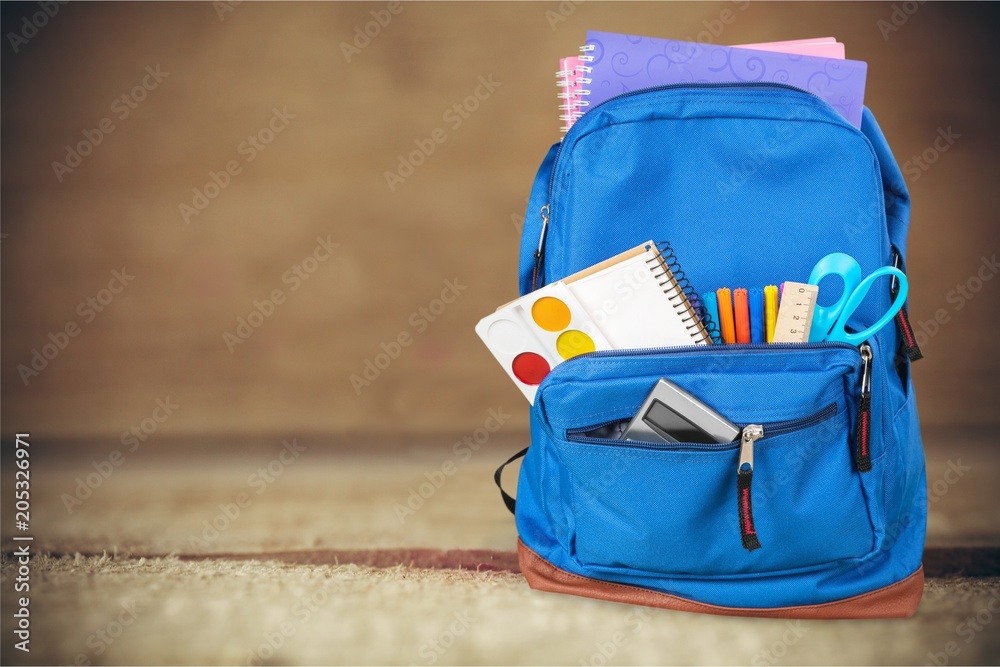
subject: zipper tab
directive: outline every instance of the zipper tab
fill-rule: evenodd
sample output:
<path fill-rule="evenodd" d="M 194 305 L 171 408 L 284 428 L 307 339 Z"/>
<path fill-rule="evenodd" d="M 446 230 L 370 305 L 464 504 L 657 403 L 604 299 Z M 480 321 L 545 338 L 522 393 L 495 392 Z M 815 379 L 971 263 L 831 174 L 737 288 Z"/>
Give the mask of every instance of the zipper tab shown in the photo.
<path fill-rule="evenodd" d="M 860 350 L 862 361 L 861 390 L 861 397 L 857 429 L 855 434 L 856 452 L 856 464 L 860 473 L 869 472 L 872 468 L 870 448 L 871 428 L 871 377 L 873 353 L 870 345 L 866 342 L 861 345 Z"/>
<path fill-rule="evenodd" d="M 544 252 L 544 243 L 546 238 L 549 219 L 550 206 L 547 204 L 540 209 L 540 214 L 542 221 L 542 225 L 538 245 L 534 257 L 535 260 L 532 278 L 532 291 L 536 290 L 540 286 L 538 282 L 540 278 Z"/>
<path fill-rule="evenodd" d="M 904 352 L 912 363 L 924 357 L 917 342 L 911 325 L 909 321 L 905 304 L 897 313 L 894 319 L 903 344 Z M 899 252 L 893 247 L 893 266 L 898 269 L 901 269 L 901 258 Z M 894 275 L 891 284 L 891 298 L 895 300 L 898 290 L 898 281 Z"/>
<path fill-rule="evenodd" d="M 762 425 L 750 424 L 743 428 L 741 439 L 741 447 L 737 478 L 737 491 L 739 520 L 742 544 L 745 549 L 752 551 L 761 547 L 755 528 L 753 519 L 751 493 L 754 462 L 753 458 L 754 443 L 765 435 Z"/>

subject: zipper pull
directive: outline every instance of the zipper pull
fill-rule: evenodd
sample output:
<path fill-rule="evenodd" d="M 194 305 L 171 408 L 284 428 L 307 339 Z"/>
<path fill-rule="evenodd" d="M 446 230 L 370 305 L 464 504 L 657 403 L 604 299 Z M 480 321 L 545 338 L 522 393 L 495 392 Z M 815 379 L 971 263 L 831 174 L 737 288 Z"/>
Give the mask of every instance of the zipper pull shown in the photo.
<path fill-rule="evenodd" d="M 532 291 L 538 289 L 542 266 L 544 250 L 544 243 L 546 238 L 549 219 L 550 206 L 547 204 L 540 209 L 540 214 L 542 221 L 542 226 L 539 239 L 538 246 L 534 255 L 534 266 L 532 278 Z"/>
<path fill-rule="evenodd" d="M 860 346 L 862 361 L 861 390 L 861 398 L 857 428 L 855 435 L 856 451 L 856 464 L 860 472 L 869 472 L 872 468 L 870 448 L 871 428 L 871 377 L 873 353 L 870 345 L 866 342 Z"/>
<path fill-rule="evenodd" d="M 908 319 L 907 310 L 905 304 L 897 313 L 894 319 L 903 344 L 904 352 L 912 363 L 924 357 L 917 342 L 911 325 Z M 893 247 L 893 266 L 898 269 L 901 269 L 901 258 L 899 253 Z M 894 301 L 898 291 L 898 279 L 894 276 L 891 282 L 891 296 Z"/>
<path fill-rule="evenodd" d="M 761 425 L 751 424 L 744 427 L 741 437 L 741 445 L 737 479 L 737 489 L 739 520 L 742 544 L 745 549 L 752 551 L 761 547 L 760 541 L 757 536 L 753 520 L 751 494 L 754 459 L 754 442 L 764 436 L 764 430 Z"/>

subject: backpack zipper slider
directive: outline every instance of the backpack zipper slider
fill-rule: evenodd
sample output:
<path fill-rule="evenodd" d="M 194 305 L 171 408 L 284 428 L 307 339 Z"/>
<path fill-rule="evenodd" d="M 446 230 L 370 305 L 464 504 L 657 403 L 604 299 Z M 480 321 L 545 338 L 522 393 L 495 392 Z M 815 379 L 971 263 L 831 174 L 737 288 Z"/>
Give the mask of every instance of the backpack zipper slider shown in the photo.
<path fill-rule="evenodd" d="M 873 352 L 869 343 L 865 342 L 860 347 L 862 362 L 861 387 L 861 396 L 857 428 L 855 435 L 856 451 L 856 464 L 860 472 L 869 472 L 872 468 L 870 448 L 871 428 L 871 389 Z"/>
<path fill-rule="evenodd" d="M 866 342 L 860 346 L 860 351 L 862 362 L 862 395 L 866 394 L 870 395 L 871 387 L 871 365 L 873 354 L 870 344 Z"/>
<path fill-rule="evenodd" d="M 754 443 L 765 435 L 763 426 L 755 424 L 749 424 L 743 428 L 741 438 L 741 446 L 737 477 L 737 492 L 739 520 L 742 544 L 745 549 L 752 551 L 761 547 L 755 528 L 753 519 L 751 494 L 754 460 Z"/>
<path fill-rule="evenodd" d="M 750 424 L 743 429 L 741 437 L 741 450 L 739 464 L 739 470 L 743 470 L 745 463 L 752 473 L 753 468 L 753 452 L 754 442 L 763 437 L 764 433 L 762 425 Z"/>

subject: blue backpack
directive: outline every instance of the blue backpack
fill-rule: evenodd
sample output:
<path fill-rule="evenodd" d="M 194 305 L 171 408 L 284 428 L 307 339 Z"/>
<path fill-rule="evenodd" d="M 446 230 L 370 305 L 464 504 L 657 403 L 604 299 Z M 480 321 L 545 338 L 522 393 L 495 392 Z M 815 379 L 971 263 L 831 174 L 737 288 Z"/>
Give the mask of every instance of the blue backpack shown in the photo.
<path fill-rule="evenodd" d="M 913 614 L 923 592 L 922 555 L 926 521 L 925 468 L 909 363 L 921 356 L 904 312 L 859 347 L 843 343 L 713 345 L 589 353 L 557 365 L 540 385 L 530 413 L 531 446 L 508 461 L 523 456 L 515 500 L 500 489 L 516 520 L 520 568 L 532 588 L 642 605 L 718 614 L 803 618 L 903 617 Z M 679 84 L 620 95 L 589 110 L 547 154 L 535 178 L 524 226 L 520 259 L 520 293 L 527 293 L 649 240 L 669 242 L 691 285 L 700 290 L 806 281 L 816 260 L 835 251 L 856 257 L 866 275 L 887 264 L 904 267 L 910 202 L 902 175 L 872 114 L 866 107 L 860 131 L 816 95 L 778 84 Z M 739 474 L 740 444 L 646 446 L 602 436 L 602 428 L 631 419 L 657 380 L 666 377 L 741 426 L 761 424 L 765 435 L 755 442 L 751 484 Z M 847 325 L 857 332 L 876 322 L 893 298 L 887 281 L 877 283 Z"/>

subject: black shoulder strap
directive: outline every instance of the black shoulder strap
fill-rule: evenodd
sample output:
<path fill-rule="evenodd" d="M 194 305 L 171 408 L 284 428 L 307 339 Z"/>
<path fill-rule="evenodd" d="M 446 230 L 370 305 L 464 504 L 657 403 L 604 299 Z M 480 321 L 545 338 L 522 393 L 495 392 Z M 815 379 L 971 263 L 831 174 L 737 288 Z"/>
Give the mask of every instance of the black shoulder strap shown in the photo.
<path fill-rule="evenodd" d="M 494 480 L 500 491 L 503 502 L 511 513 L 515 514 L 516 499 L 508 494 L 503 488 L 502 483 L 502 472 L 509 464 L 526 455 L 528 448 L 526 447 L 512 456 L 505 462 L 499 466 L 494 475 Z"/>

